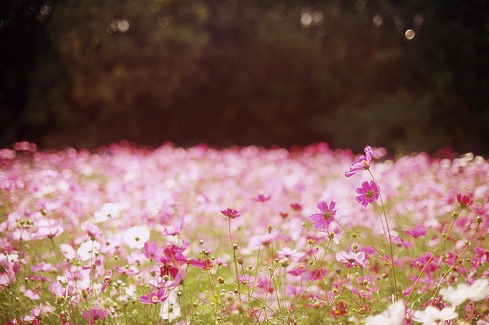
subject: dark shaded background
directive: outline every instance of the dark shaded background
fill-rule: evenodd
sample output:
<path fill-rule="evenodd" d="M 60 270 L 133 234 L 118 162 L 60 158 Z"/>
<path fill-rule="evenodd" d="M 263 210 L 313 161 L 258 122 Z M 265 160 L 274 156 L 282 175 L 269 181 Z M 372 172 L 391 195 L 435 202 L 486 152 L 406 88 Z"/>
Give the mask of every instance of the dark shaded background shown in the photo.
<path fill-rule="evenodd" d="M 1 147 L 10 147 L 14 141 L 25 140 L 36 142 L 41 148 L 92 147 L 125 140 L 141 145 L 156 146 L 168 140 L 184 147 L 204 143 L 219 147 L 234 145 L 292 146 L 324 141 L 334 147 L 347 147 L 358 151 L 366 144 L 386 147 L 392 152 L 435 151 L 448 147 L 458 152 L 489 154 L 489 2 L 484 0 L 404 0 L 328 0 L 322 1 L 180 0 L 83 0 L 43 1 L 11 0 L 0 3 L 0 109 Z M 411 40 L 406 37 L 408 28 L 416 34 Z"/>

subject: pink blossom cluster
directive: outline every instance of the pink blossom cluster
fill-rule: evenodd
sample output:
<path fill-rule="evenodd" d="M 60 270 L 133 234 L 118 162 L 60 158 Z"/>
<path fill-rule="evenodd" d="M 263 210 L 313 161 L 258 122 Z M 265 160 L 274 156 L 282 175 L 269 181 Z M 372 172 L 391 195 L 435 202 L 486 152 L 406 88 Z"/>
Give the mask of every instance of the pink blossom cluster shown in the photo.
<path fill-rule="evenodd" d="M 212 306 L 214 321 L 244 319 L 257 323 L 286 314 L 292 324 L 313 316 L 318 321 L 333 322 L 403 324 L 453 321 L 471 315 L 486 325 L 489 320 L 488 296 L 489 260 L 489 160 L 469 154 L 452 159 L 433 158 L 423 153 L 388 160 L 382 148 L 366 147 L 363 154 L 357 157 L 350 150 L 333 150 L 324 143 L 289 150 L 281 148 L 268 149 L 253 146 L 216 149 L 203 145 L 187 148 L 166 144 L 154 149 L 141 148 L 125 143 L 111 145 L 94 150 L 39 151 L 34 144 L 22 142 L 0 152 L 0 322 L 5 324 L 40 323 L 97 323 L 109 318 L 113 323 L 130 322 L 135 315 L 154 322 L 195 323 Z M 393 272 L 398 272 L 398 286 L 393 287 Z"/>

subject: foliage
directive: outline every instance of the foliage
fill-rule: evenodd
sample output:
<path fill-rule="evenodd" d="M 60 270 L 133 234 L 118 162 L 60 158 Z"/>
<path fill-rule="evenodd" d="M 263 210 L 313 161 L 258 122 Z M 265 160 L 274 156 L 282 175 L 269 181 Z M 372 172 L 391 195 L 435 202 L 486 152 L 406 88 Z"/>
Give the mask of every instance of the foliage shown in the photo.
<path fill-rule="evenodd" d="M 483 1 L 325 1 L 237 1 L 179 0 L 109 1 L 45 1 L 34 6 L 28 1 L 17 0 L 3 5 L 6 15 L 0 17 L 0 34 L 5 37 L 8 50 L 0 54 L 2 74 L 6 76 L 0 87 L 1 123 L 4 130 L 1 141 L 6 146 L 20 138 L 33 139 L 43 147 L 94 147 L 123 139 L 140 144 L 156 146 L 167 140 L 186 146 L 203 142 L 218 146 L 257 144 L 286 146 L 326 141 L 336 147 L 362 148 L 357 134 L 365 134 L 374 144 L 401 151 L 433 151 L 449 145 L 460 151 L 487 152 L 485 137 L 488 123 L 487 94 L 487 17 Z M 417 33 L 413 40 L 407 40 L 403 34 L 410 27 Z"/>

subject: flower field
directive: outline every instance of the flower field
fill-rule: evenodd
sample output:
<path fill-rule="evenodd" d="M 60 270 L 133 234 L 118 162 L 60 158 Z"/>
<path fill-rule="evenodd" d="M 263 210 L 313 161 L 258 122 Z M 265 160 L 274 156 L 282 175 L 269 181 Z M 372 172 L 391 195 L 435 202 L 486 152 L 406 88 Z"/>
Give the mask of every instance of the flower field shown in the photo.
<path fill-rule="evenodd" d="M 288 150 L 279 148 L 239 147 L 218 150 L 202 145 L 184 149 L 168 144 L 150 150 L 122 143 L 93 150 L 38 151 L 34 144 L 22 142 L 0 152 L 0 324 L 381 324 L 489 324 L 489 161 L 469 153 L 453 159 L 434 158 L 423 153 L 391 159 L 384 149 L 366 147 L 362 153 L 331 149 L 324 143 Z"/>

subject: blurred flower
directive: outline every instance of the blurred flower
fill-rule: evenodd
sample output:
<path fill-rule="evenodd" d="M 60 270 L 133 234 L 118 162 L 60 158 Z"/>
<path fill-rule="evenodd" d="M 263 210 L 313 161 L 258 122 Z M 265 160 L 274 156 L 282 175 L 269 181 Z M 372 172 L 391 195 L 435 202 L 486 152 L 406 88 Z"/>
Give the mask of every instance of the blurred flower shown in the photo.
<path fill-rule="evenodd" d="M 48 220 L 44 219 L 39 222 L 39 227 L 37 231 L 38 232 L 33 233 L 31 237 L 32 239 L 36 239 L 53 238 L 59 235 L 64 232 L 64 227 L 60 226 L 58 222 L 53 220 Z"/>
<path fill-rule="evenodd" d="M 96 258 L 95 257 L 98 253 L 101 246 L 100 242 L 94 241 L 86 241 L 81 244 L 77 250 L 77 255 L 78 259 L 82 261 L 86 261 L 92 259 Z"/>
<path fill-rule="evenodd" d="M 162 235 L 165 236 L 175 236 L 181 233 L 184 224 L 183 223 L 183 218 L 182 218 L 179 224 L 175 225 L 163 226 Z"/>
<path fill-rule="evenodd" d="M 337 209 L 334 209 L 336 204 L 334 201 L 331 201 L 329 205 L 324 201 L 320 201 L 317 203 L 317 207 L 320 211 L 320 213 L 315 213 L 310 216 L 309 219 L 314 225 L 315 229 L 327 231 L 329 227 L 329 225 L 334 219 Z"/>
<path fill-rule="evenodd" d="M 379 191 L 378 187 L 374 181 L 369 182 L 366 181 L 362 183 L 362 187 L 356 189 L 356 193 L 360 195 L 356 196 L 356 200 L 360 203 L 365 207 L 370 203 L 371 203 L 379 198 Z"/>
<path fill-rule="evenodd" d="M 90 309 L 90 311 L 83 311 L 82 315 L 83 317 L 84 318 L 89 320 L 90 325 L 94 325 L 96 321 L 101 320 L 105 318 L 109 315 L 109 311 L 105 309 L 97 307 L 93 307 L 95 308 Z"/>
<path fill-rule="evenodd" d="M 21 286 L 19 289 L 20 293 L 21 292 L 27 297 L 32 300 L 40 300 L 40 296 L 35 292 L 29 289 L 26 289 L 25 286 Z"/>
<path fill-rule="evenodd" d="M 229 208 L 225 209 L 227 210 L 221 210 L 221 212 L 222 214 L 230 219 L 234 219 L 240 216 L 237 210 Z"/>
<path fill-rule="evenodd" d="M 121 211 L 121 205 L 118 203 L 107 203 L 102 206 L 101 211 L 95 212 L 94 214 L 94 218 L 96 223 L 102 222 L 107 220 L 110 218 L 114 219 L 114 218 L 118 217 Z"/>
<path fill-rule="evenodd" d="M 123 236 L 123 241 L 128 247 L 133 248 L 139 249 L 143 248 L 145 243 L 149 240 L 150 236 L 150 232 L 146 226 L 136 226 L 130 228 L 126 230 Z"/>
<path fill-rule="evenodd" d="M 167 300 L 162 303 L 160 311 L 160 317 L 164 320 L 166 320 L 171 323 L 174 320 L 180 317 L 181 317 L 181 309 L 179 304 L 178 303 L 176 295 L 178 294 L 174 290 L 170 292 L 170 293 Z"/>
<path fill-rule="evenodd" d="M 350 268 L 351 267 L 357 266 L 357 265 L 363 268 L 366 266 L 366 260 L 365 253 L 360 251 L 361 252 L 356 253 L 352 251 L 348 252 L 348 253 L 344 251 L 341 251 L 336 254 L 336 257 L 337 261 L 344 263 L 346 267 Z"/>
<path fill-rule="evenodd" d="M 466 284 L 459 284 L 456 288 L 450 287 L 441 289 L 440 293 L 446 301 L 450 302 L 452 305 L 457 306 L 461 304 L 467 300 L 475 301 L 479 301 L 484 299 L 489 296 L 489 281 L 486 279 L 479 279 L 474 282 L 470 286 Z"/>
<path fill-rule="evenodd" d="M 260 202 L 264 202 L 269 200 L 270 198 L 271 200 L 271 196 L 269 194 L 268 196 L 263 194 L 260 194 L 253 198 L 254 201 Z"/>
<path fill-rule="evenodd" d="M 406 234 L 411 236 L 415 238 L 421 237 L 425 235 L 426 235 L 426 227 L 422 224 L 417 224 L 413 229 L 405 231 Z"/>
<path fill-rule="evenodd" d="M 37 151 L 37 145 L 34 143 L 30 143 L 26 141 L 20 141 L 22 142 L 18 142 L 14 143 L 13 148 L 13 149 L 17 151 L 32 152 L 32 153 Z"/>
<path fill-rule="evenodd" d="M 164 254 L 164 249 L 158 246 L 158 244 L 154 242 L 146 242 L 144 245 L 144 253 L 146 257 L 155 261 L 158 261 Z"/>
<path fill-rule="evenodd" d="M 18 273 L 19 269 L 19 265 L 18 263 L 14 263 L 8 255 L 0 254 L 0 286 L 4 285 L 8 285 L 12 282 L 15 281 L 15 275 Z"/>
<path fill-rule="evenodd" d="M 29 315 L 24 317 L 24 321 L 31 322 L 34 324 L 39 323 L 37 324 L 41 324 L 40 322 L 42 315 L 47 315 L 45 314 L 51 313 L 55 311 L 54 307 L 49 305 L 45 305 L 41 303 L 36 307 L 29 312 Z"/>
<path fill-rule="evenodd" d="M 352 176 L 357 173 L 357 172 L 362 170 L 366 170 L 370 168 L 370 165 L 373 159 L 373 152 L 371 147 L 367 145 L 364 149 L 365 155 L 360 155 L 357 160 L 358 161 L 354 163 L 350 166 L 350 170 L 347 172 L 345 172 L 345 176 L 348 177 Z"/>
<path fill-rule="evenodd" d="M 157 293 L 152 293 L 154 292 L 141 296 L 140 295 L 139 301 L 144 304 L 154 304 L 166 301 L 168 297 L 168 293 L 165 289 L 161 288 L 160 288 Z"/>
<path fill-rule="evenodd" d="M 437 324 L 437 321 L 445 321 L 453 319 L 459 315 L 455 311 L 455 306 L 450 307 L 446 307 L 441 310 L 433 306 L 429 306 L 423 311 L 415 311 L 414 315 L 411 319 L 417 322 L 432 324 Z"/>
<path fill-rule="evenodd" d="M 82 225 L 82 229 L 86 231 L 91 240 L 93 241 L 102 237 L 102 233 L 97 225 L 93 224 L 90 222 L 83 222 Z"/>
<path fill-rule="evenodd" d="M 385 311 L 378 315 L 374 316 L 370 316 L 366 318 L 365 325 L 399 325 L 403 324 L 403 322 L 405 315 L 405 306 L 403 301 L 399 300 L 388 307 Z"/>

